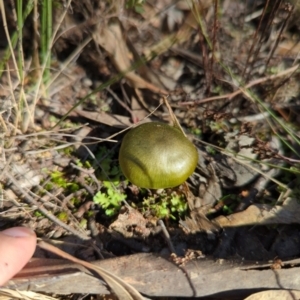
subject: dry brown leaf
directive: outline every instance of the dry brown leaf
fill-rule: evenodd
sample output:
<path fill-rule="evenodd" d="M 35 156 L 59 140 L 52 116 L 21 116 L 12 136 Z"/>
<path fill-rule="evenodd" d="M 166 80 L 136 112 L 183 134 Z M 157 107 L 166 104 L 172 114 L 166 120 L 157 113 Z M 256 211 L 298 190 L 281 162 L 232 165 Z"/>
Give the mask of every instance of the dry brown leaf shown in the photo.
<path fill-rule="evenodd" d="M 285 300 L 292 300 L 299 299 L 300 297 L 300 291 L 294 290 L 268 290 L 270 291 L 265 291 L 253 294 L 245 299 L 246 300 L 272 300 L 276 299 Z"/>
<path fill-rule="evenodd" d="M 293 198 L 288 198 L 281 207 L 278 205 L 274 206 L 263 204 L 257 204 L 249 206 L 245 211 L 240 212 L 227 216 L 221 216 L 214 219 L 220 226 L 225 227 L 230 227 L 252 225 L 280 224 L 290 224 L 294 223 L 299 224 L 300 222 L 300 206 L 297 199 Z"/>
<path fill-rule="evenodd" d="M 111 22 L 105 26 L 102 24 L 98 26 L 98 30 L 95 31 L 93 35 L 95 42 L 99 44 L 102 48 L 106 50 L 110 57 L 114 65 L 119 72 L 125 72 L 125 77 L 129 82 L 133 88 L 137 88 L 148 89 L 156 93 L 167 94 L 169 93 L 162 89 L 158 88 L 154 85 L 148 82 L 142 78 L 133 71 L 129 71 L 132 65 L 132 64 L 129 58 L 131 56 L 127 47 L 126 43 L 123 38 L 123 34 L 119 22 Z"/>
<path fill-rule="evenodd" d="M 278 45 L 278 48 L 277 48 L 275 53 L 278 55 L 282 56 L 297 57 L 298 54 L 299 56 L 300 48 L 300 43 L 296 43 L 292 40 L 286 40 Z"/>
<path fill-rule="evenodd" d="M 199 28 L 199 22 L 197 19 L 196 13 L 193 8 L 189 13 L 185 19 L 185 22 L 182 24 L 177 33 L 168 35 L 166 38 L 161 41 L 150 48 L 144 49 L 144 54 L 147 60 L 150 60 L 153 56 L 157 56 L 162 54 L 167 51 L 173 46 L 178 43 L 182 43 L 189 40 L 195 29 Z M 196 8 L 199 15 L 211 5 L 211 1 L 200 1 L 197 8 Z M 190 5 L 190 10 L 192 7 Z"/>

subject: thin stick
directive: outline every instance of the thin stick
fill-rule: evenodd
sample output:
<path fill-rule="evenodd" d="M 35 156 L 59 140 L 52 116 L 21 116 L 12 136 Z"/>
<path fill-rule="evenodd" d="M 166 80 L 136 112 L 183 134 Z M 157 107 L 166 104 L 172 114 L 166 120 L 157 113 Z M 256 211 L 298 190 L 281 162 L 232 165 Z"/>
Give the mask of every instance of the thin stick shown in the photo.
<path fill-rule="evenodd" d="M 7 171 L 6 175 L 16 189 L 20 191 L 21 195 L 25 197 L 28 202 L 32 205 L 36 206 L 41 213 L 45 215 L 45 216 L 56 224 L 75 235 L 83 240 L 90 240 L 90 237 L 88 236 L 84 233 L 79 232 L 61 221 L 53 215 L 40 204 L 23 189 L 15 178 L 8 172 Z"/>
<path fill-rule="evenodd" d="M 258 79 L 253 81 L 246 85 L 242 88 L 240 86 L 239 90 L 235 91 L 235 92 L 219 96 L 211 97 L 196 101 L 180 102 L 182 103 L 178 103 L 183 106 L 201 104 L 209 102 L 216 100 L 228 99 L 231 100 L 236 96 L 242 93 L 244 93 L 244 90 L 259 84 L 267 81 L 277 79 L 275 78 L 281 77 L 294 72 L 299 68 L 299 64 L 287 69 L 277 74 Z"/>
<path fill-rule="evenodd" d="M 180 129 L 184 136 L 186 136 L 186 135 L 179 122 L 170 105 L 168 102 L 167 97 L 163 96 L 163 101 L 167 108 L 170 116 L 173 123 L 173 126 L 179 129 Z"/>
<path fill-rule="evenodd" d="M 167 242 L 169 249 L 171 253 L 175 253 L 176 255 L 175 249 L 171 240 L 168 230 L 167 230 L 165 225 L 163 221 L 161 220 L 159 220 L 158 223 L 159 224 L 161 228 L 166 242 Z"/>

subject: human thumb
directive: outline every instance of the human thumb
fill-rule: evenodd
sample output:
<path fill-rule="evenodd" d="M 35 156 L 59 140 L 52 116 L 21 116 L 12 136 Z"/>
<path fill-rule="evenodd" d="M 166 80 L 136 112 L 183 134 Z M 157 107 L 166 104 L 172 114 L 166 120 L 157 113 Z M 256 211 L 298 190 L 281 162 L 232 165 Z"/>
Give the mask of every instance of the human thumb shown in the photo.
<path fill-rule="evenodd" d="M 13 227 L 0 232 L 0 286 L 6 282 L 22 269 L 32 256 L 35 250 L 36 244 L 36 235 L 31 229 L 23 227 Z"/>

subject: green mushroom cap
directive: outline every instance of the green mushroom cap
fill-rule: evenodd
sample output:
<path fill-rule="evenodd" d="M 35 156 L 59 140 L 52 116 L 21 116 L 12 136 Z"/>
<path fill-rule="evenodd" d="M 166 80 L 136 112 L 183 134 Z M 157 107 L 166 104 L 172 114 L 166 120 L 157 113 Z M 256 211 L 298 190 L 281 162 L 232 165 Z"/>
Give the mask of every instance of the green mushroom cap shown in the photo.
<path fill-rule="evenodd" d="M 119 154 L 119 162 L 123 173 L 130 182 L 140 187 L 153 189 L 168 188 L 174 187 L 183 183 L 194 171 L 197 165 L 198 159 L 198 154 L 196 148 L 184 135 L 179 129 L 163 123 L 156 122 L 142 124 L 130 130 L 123 139 Z"/>

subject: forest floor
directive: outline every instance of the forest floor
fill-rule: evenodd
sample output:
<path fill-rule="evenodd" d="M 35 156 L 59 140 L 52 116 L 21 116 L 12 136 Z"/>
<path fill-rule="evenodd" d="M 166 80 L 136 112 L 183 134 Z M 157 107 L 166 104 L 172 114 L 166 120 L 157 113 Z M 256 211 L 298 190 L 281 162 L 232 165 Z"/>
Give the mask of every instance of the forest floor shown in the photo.
<path fill-rule="evenodd" d="M 29 10 L 20 24 L 17 4 L 1 0 L 0 56 L 1 60 L 0 121 L 0 229 L 21 225 L 34 229 L 39 238 L 84 261 L 111 260 L 111 266 L 132 259 L 129 255 L 141 255 L 146 275 L 153 254 L 163 257 L 184 269 L 184 264 L 192 261 L 266 263 L 269 270 L 281 269 L 286 261 L 300 259 L 300 213 L 298 185 L 300 181 L 300 82 L 299 61 L 300 43 L 299 4 L 280 1 L 242 1 L 235 0 L 215 1 L 164 0 L 132 1 L 70 0 L 54 2 L 48 17 L 42 12 L 47 8 L 25 1 L 23 10 Z M 172 119 L 163 99 L 167 99 L 178 121 L 199 152 L 199 164 L 185 185 L 174 189 L 156 190 L 143 189 L 133 185 L 124 177 L 118 163 L 119 148 L 126 129 L 142 122 L 157 121 L 172 123 Z M 180 290 L 177 282 L 158 273 L 155 283 L 145 279 L 153 288 L 148 290 L 125 279 L 140 275 L 139 261 L 131 263 L 133 274 L 122 273 L 123 278 L 148 297 L 214 297 L 218 294 L 225 299 L 242 299 L 255 291 L 296 289 L 296 285 L 285 283 L 277 287 L 267 278 L 250 287 L 229 269 L 226 287 L 207 284 L 207 291 L 198 292 L 196 282 Z M 78 293 L 87 293 L 84 288 L 76 288 L 77 282 L 68 292 L 62 287 L 35 291 L 55 294 L 56 299 L 78 299 Z M 38 247 L 34 257 L 44 259 L 59 257 Z M 208 281 L 214 281 L 214 271 L 205 273 Z M 51 28 L 42 26 L 43 18 L 50 19 Z M 91 294 L 100 293 L 97 289 L 84 299 L 97 299 Z M 45 264 L 40 275 L 49 274 Z"/>

